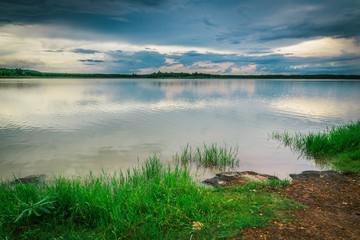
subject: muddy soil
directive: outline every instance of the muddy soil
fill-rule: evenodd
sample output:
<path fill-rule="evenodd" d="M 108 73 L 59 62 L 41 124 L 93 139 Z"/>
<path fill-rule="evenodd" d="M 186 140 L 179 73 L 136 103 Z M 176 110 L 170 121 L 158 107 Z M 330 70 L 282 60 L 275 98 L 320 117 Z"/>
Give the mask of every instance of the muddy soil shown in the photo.
<path fill-rule="evenodd" d="M 267 227 L 250 229 L 243 233 L 243 239 L 342 239 L 360 239 L 360 178 L 358 175 L 346 174 L 342 174 L 332 171 L 324 171 L 320 172 L 314 171 L 307 171 L 300 174 L 290 176 L 294 179 L 291 184 L 284 188 L 279 190 L 273 190 L 306 206 L 305 210 L 296 210 L 290 217 L 293 221 L 283 222 L 272 221 Z"/>

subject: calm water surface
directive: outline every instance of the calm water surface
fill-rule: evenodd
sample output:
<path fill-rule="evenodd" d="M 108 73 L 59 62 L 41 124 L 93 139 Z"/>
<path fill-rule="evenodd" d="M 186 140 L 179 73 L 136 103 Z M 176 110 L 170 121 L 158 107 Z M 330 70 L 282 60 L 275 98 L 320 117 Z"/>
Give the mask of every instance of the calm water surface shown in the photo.
<path fill-rule="evenodd" d="M 172 156 L 188 143 L 194 146 L 215 142 L 239 147 L 240 170 L 251 170 L 271 174 L 284 178 L 290 173 L 311 169 L 317 169 L 313 161 L 300 158 L 288 149 L 282 147 L 274 140 L 269 139 L 268 134 L 275 130 L 279 131 L 304 132 L 321 130 L 329 126 L 360 120 L 360 81 L 295 80 L 206 80 L 110 79 L 42 79 L 10 80 L 2 79 L 0 83 L 0 176 L 11 178 L 13 174 L 20 176 L 42 173 L 49 174 L 67 174 L 86 173 L 90 170 L 97 172 L 102 169 L 117 170 L 131 167 L 156 152 L 164 159 L 171 160 Z"/>

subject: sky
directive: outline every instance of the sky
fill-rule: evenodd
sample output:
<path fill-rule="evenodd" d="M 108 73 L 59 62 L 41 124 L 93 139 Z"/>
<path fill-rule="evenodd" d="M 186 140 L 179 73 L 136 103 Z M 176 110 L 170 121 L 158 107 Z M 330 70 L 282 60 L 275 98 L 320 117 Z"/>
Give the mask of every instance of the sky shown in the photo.
<path fill-rule="evenodd" d="M 195 0 L 4 0 L 0 0 L 0 67 L 31 69 L 48 72 L 91 73 L 132 73 L 143 74 L 155 72 L 197 72 L 217 74 L 360 74 L 360 0 Z"/>

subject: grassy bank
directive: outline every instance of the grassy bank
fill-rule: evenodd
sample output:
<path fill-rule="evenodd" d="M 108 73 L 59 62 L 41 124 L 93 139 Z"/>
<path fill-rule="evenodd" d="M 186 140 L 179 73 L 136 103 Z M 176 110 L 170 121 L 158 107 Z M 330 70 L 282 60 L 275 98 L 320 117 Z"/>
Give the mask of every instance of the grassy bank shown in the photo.
<path fill-rule="evenodd" d="M 205 187 L 196 182 L 185 168 L 179 167 L 171 168 L 167 165 L 162 163 L 156 155 L 146 160 L 142 165 L 130 170 L 125 174 L 112 174 L 104 173 L 100 176 L 74 177 L 54 177 L 48 181 L 38 184 L 26 184 L 18 183 L 10 185 L 6 181 L 2 181 L 0 188 L 0 239 L 206 239 L 230 238 L 240 235 L 244 229 L 265 225 L 271 219 L 283 218 L 289 209 L 296 207 L 294 202 L 275 194 L 263 190 L 268 188 L 281 187 L 287 183 L 283 181 L 273 181 L 269 183 L 254 183 L 246 186 L 216 189 Z"/>
<path fill-rule="evenodd" d="M 304 133 L 299 133 L 292 135 L 287 132 L 282 133 L 276 132 L 272 133 L 272 137 L 282 142 L 286 146 L 290 146 L 293 150 L 297 151 L 306 156 L 314 159 L 320 165 L 329 165 L 339 171 L 349 171 L 357 173 L 360 173 L 360 120 L 356 123 L 351 123 L 341 126 L 333 127 L 322 132 L 302 134 Z"/>

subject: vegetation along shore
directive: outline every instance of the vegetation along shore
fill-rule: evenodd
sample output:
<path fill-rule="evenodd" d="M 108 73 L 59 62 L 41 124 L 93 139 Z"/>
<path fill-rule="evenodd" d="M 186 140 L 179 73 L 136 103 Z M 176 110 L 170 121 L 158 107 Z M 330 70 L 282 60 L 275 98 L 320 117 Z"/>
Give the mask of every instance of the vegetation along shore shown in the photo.
<path fill-rule="evenodd" d="M 360 79 L 360 75 L 350 75 L 328 74 L 299 75 L 285 75 L 281 74 L 257 75 L 224 75 L 201 73 L 191 73 L 175 72 L 177 73 L 169 72 L 156 72 L 149 74 L 138 74 L 134 73 L 130 74 L 112 74 L 90 73 L 56 73 L 42 72 L 34 70 L 28 70 L 19 68 L 15 69 L 0 68 L 0 78 L 143 78 L 176 79 Z"/>
<path fill-rule="evenodd" d="M 214 188 L 203 185 L 190 174 L 188 164 L 200 164 L 200 166 L 213 166 L 219 164 L 223 167 L 230 167 L 236 163 L 237 148 L 222 147 L 215 144 L 197 148 L 185 147 L 181 153 L 175 155 L 173 160 L 179 163 L 174 167 L 162 162 L 157 155 L 150 157 L 142 164 L 124 173 L 112 173 L 104 172 L 98 176 L 90 174 L 85 177 L 72 177 L 56 176 L 50 177 L 45 181 L 38 177 L 36 182 L 2 180 L 0 186 L 0 239 L 343 239 L 360 239 L 360 203 L 359 154 L 360 122 L 332 128 L 320 133 L 300 134 L 276 133 L 272 136 L 302 154 L 314 157 L 316 161 L 338 171 L 311 171 L 296 175 L 292 175 L 293 181 L 276 179 L 259 174 L 257 179 L 266 178 L 266 181 L 255 181 L 253 176 L 258 176 L 253 172 L 235 173 L 227 173 L 218 177 L 223 183 Z"/>

